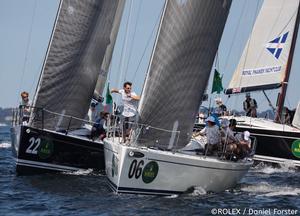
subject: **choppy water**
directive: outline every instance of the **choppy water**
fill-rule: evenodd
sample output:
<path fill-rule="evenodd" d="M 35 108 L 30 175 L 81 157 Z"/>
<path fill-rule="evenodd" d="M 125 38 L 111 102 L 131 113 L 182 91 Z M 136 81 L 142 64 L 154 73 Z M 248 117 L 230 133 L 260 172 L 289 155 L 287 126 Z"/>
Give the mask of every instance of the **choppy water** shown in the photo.
<path fill-rule="evenodd" d="M 160 197 L 154 196 L 128 195 L 117 195 L 111 192 L 106 183 L 105 177 L 90 170 L 83 172 L 29 176 L 16 176 L 13 157 L 11 155 L 11 146 L 9 142 L 2 142 L 0 145 L 0 215 L 108 215 L 226 215 L 300 215 L 300 171 L 296 171 L 292 168 L 288 166 L 277 168 L 268 167 L 261 164 L 253 168 L 236 188 L 232 190 L 217 194 L 208 194 L 199 187 L 190 193 L 179 196 Z M 290 213 L 286 211 L 281 210 L 290 210 Z"/>

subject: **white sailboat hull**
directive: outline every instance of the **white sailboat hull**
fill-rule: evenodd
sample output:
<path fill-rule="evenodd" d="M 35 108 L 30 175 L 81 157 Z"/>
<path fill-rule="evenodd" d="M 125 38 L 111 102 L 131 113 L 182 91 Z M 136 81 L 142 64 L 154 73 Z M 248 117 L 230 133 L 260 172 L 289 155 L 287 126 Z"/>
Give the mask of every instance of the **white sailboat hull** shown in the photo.
<path fill-rule="evenodd" d="M 224 160 L 220 160 L 214 157 L 195 156 L 187 155 L 180 153 L 173 153 L 168 151 L 152 150 L 154 149 L 127 146 L 120 144 L 111 138 L 104 140 L 105 146 L 105 152 L 106 172 L 110 185 L 115 192 L 120 193 L 131 193 L 148 194 L 167 195 L 184 193 L 189 189 L 195 187 L 200 187 L 208 192 L 219 192 L 234 187 L 248 171 L 253 162 L 252 160 L 241 162 L 235 162 Z"/>

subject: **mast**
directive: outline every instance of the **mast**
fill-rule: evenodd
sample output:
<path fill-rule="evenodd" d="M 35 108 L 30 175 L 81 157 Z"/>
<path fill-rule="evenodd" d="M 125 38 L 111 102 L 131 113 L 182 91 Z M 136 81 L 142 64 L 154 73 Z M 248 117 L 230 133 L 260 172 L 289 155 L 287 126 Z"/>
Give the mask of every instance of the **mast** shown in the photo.
<path fill-rule="evenodd" d="M 138 113 L 140 113 L 141 109 L 141 105 L 144 99 L 143 93 L 146 88 L 146 81 L 148 78 L 152 64 L 153 59 L 155 50 L 157 45 L 158 40 L 161 29 L 162 24 L 164 16 L 165 16 L 166 8 L 167 8 L 168 0 L 165 0 L 162 13 L 161 15 L 159 24 L 155 40 L 152 51 L 148 67 L 146 76 L 144 82 L 142 91 L 141 96 L 140 103 L 139 101 Z"/>
<path fill-rule="evenodd" d="M 45 66 L 46 66 L 46 62 L 50 51 L 50 49 L 53 39 L 59 16 L 60 12 L 61 12 L 62 4 L 64 0 L 60 0 L 60 1 L 56 15 L 54 24 L 52 30 L 50 38 L 47 49 L 46 54 L 44 58 L 42 67 L 38 81 L 35 92 L 33 98 L 32 103 L 33 101 L 32 105 L 35 106 L 37 98 L 37 93 L 40 88 L 43 74 Z"/>
<path fill-rule="evenodd" d="M 285 77 L 282 83 L 281 91 L 279 95 L 277 111 L 275 122 L 280 123 L 281 121 L 281 116 L 284 104 L 289 79 L 291 67 L 292 64 L 295 47 L 298 33 L 300 16 L 300 11 L 299 2 L 298 4 L 297 16 L 296 19 L 295 26 L 292 39 L 291 47 L 288 59 L 285 75 Z"/>

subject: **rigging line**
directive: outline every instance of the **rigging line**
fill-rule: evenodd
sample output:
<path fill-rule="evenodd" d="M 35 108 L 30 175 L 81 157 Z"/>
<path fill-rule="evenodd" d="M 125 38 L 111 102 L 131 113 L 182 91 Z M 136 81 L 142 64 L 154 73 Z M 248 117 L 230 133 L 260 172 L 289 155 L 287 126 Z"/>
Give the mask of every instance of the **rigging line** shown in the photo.
<path fill-rule="evenodd" d="M 234 33 L 234 37 L 232 41 L 231 42 L 230 47 L 228 53 L 226 57 L 224 70 L 226 71 L 227 70 L 229 57 L 231 54 L 234 43 L 236 41 L 237 33 L 238 30 L 241 24 L 241 20 L 242 20 L 241 18 L 238 20 L 238 24 L 236 28 Z M 242 13 L 243 15 L 246 7 L 246 2 L 244 2 L 243 9 L 242 7 L 241 13 L 239 17 L 243 17 L 242 16 Z"/>
<path fill-rule="evenodd" d="M 134 0 L 130 0 L 129 3 L 129 12 L 126 24 L 125 33 L 126 33 L 124 38 L 123 43 L 121 54 L 120 62 L 119 66 L 120 76 L 120 80 L 118 82 L 118 87 L 121 86 L 121 82 L 123 81 L 124 82 L 125 77 L 122 76 L 124 76 L 124 72 L 125 56 L 127 45 L 129 33 L 129 22 L 130 22 L 133 5 L 132 2 Z"/>
<path fill-rule="evenodd" d="M 285 25 L 285 27 L 284 25 L 282 29 L 279 33 L 279 35 L 283 33 L 284 29 L 288 28 L 287 27 L 294 17 L 297 17 L 297 10 L 295 10 L 294 14 L 293 14 Z"/>
<path fill-rule="evenodd" d="M 33 9 L 33 13 L 31 19 L 30 28 L 28 36 L 28 40 L 27 40 L 25 56 L 22 70 L 22 73 L 19 85 L 18 92 L 22 91 L 21 90 L 21 87 L 23 83 L 24 76 L 27 63 L 27 59 L 29 51 L 30 43 L 31 45 L 31 40 L 33 25 L 36 12 L 37 2 L 37 0 L 35 0 Z"/>
<path fill-rule="evenodd" d="M 273 89 L 271 89 L 267 91 L 269 93 L 268 97 L 269 95 L 269 98 L 274 97 L 275 92 L 276 94 L 277 96 L 277 93 L 276 93 L 277 89 L 275 90 Z M 273 105 L 273 104 L 272 103 L 272 105 Z M 276 104 L 275 105 L 276 107 Z"/>
<path fill-rule="evenodd" d="M 50 36 L 47 48 L 46 53 L 44 57 L 42 69 L 41 69 L 37 84 L 35 91 L 33 95 L 32 104 L 35 106 L 38 98 L 38 94 L 41 84 L 44 73 L 44 69 L 45 69 L 48 57 L 50 51 L 51 43 L 52 45 L 54 35 L 58 20 L 60 12 L 61 12 L 62 5 L 64 0 L 60 0 L 59 3 L 55 18 L 54 22 Z"/>
<path fill-rule="evenodd" d="M 102 95 L 105 99 L 106 98 L 107 90 L 107 85 L 110 84 L 111 72 L 111 70 L 112 64 L 109 64 L 108 73 L 107 71 L 108 74 L 106 82 L 106 85 L 104 86 L 104 90 L 102 91 Z M 103 94 L 104 92 L 106 93 L 105 94 Z M 105 92 L 105 88 L 106 90 L 106 92 Z"/>
<path fill-rule="evenodd" d="M 158 28 L 157 27 L 159 24 L 160 19 L 163 12 L 163 7 L 162 10 L 157 19 L 155 23 L 156 23 L 153 28 L 151 33 L 147 41 L 147 43 L 144 50 L 142 55 L 140 59 L 137 67 L 133 75 L 133 82 L 135 81 L 137 73 L 140 67 L 142 61 L 144 57 L 148 47 L 149 46 L 154 33 L 156 32 L 154 31 Z"/>
<path fill-rule="evenodd" d="M 219 50 L 219 48 L 216 53 L 215 59 L 214 63 L 215 63 L 214 67 L 218 69 L 218 64 L 219 66 L 218 62 L 218 59 L 219 55 L 218 57 Z"/>
<path fill-rule="evenodd" d="M 217 52 L 217 58 L 218 56 L 217 61 L 217 66 L 219 72 L 220 70 L 220 62 L 219 49 Z M 222 76 L 223 76 L 223 75 L 222 74 Z"/>
<path fill-rule="evenodd" d="M 255 16 L 253 20 L 252 26 L 251 30 L 252 29 L 251 33 L 249 37 L 249 42 L 246 49 L 245 60 L 242 68 L 245 69 L 246 62 L 247 58 L 250 45 L 251 41 L 253 34 L 252 36 L 254 26 L 255 24 L 256 19 L 258 15 L 259 1 L 257 1 L 256 7 L 256 11 Z M 239 83 L 239 87 L 240 86 L 242 81 L 242 76 Z"/>
<path fill-rule="evenodd" d="M 41 66 L 39 66 L 37 71 L 34 76 L 30 89 L 30 91 L 31 93 L 34 87 L 35 82 L 36 83 L 39 76 L 38 75 L 42 69 L 43 65 L 43 61 L 42 60 L 40 65 Z"/>
<path fill-rule="evenodd" d="M 131 44 L 129 50 L 129 56 L 126 67 L 125 72 L 125 77 L 127 77 L 128 70 L 130 59 L 131 61 L 132 53 L 133 46 L 135 39 L 136 35 L 137 25 L 139 20 L 141 8 L 142 2 L 144 0 L 139 0 L 138 12 L 136 20 L 134 27 L 133 38 L 131 42 Z"/>
<path fill-rule="evenodd" d="M 108 80 L 107 78 L 108 82 L 110 82 L 111 74 L 111 70 L 112 64 L 110 62 L 109 66 L 107 74 L 108 72 Z"/>
<path fill-rule="evenodd" d="M 271 100 L 270 100 L 268 95 L 266 93 L 264 89 L 263 91 L 262 91 L 267 100 L 269 107 L 273 108 L 272 109 L 272 112 L 275 113 L 276 109 L 271 102 Z"/>
<path fill-rule="evenodd" d="M 119 75 L 117 79 L 117 84 L 116 88 L 121 88 L 121 83 L 123 80 L 123 74 L 122 65 L 124 61 L 124 52 L 125 46 L 127 42 L 128 34 L 128 30 L 129 20 L 131 15 L 132 5 L 132 0 L 130 0 L 129 3 L 129 12 L 126 23 L 125 33 L 126 33 L 124 37 L 123 38 L 122 44 L 121 55 L 119 63 Z M 117 97 L 116 103 L 119 104 L 120 102 L 120 97 Z M 128 4 L 128 1 L 127 2 Z"/>

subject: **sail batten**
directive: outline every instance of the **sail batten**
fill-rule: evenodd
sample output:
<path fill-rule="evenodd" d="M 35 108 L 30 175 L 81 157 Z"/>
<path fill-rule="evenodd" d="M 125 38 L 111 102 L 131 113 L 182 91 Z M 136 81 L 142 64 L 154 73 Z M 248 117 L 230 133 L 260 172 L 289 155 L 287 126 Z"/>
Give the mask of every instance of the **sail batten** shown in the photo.
<path fill-rule="evenodd" d="M 115 19 L 117 13 L 118 6 L 124 3 L 123 0 L 87 0 L 83 1 L 77 0 L 62 0 L 60 6 L 59 15 L 57 19 L 40 80 L 33 105 L 50 111 L 50 112 L 63 114 L 77 118 L 84 119 L 88 110 L 91 98 L 92 98 L 101 67 L 108 49 L 112 50 L 114 43 L 115 37 L 111 37 L 115 25 L 119 26 Z M 43 127 L 52 130 L 64 130 L 68 128 L 80 128 L 81 122 L 72 120 L 70 123 L 70 118 L 65 118 L 60 116 L 56 116 L 48 112 L 44 112 L 43 119 Z M 31 121 L 32 126 L 37 127 L 41 126 L 41 120 L 36 118 L 39 113 L 33 113 Z M 123 10 L 122 6 L 119 12 Z"/>
<path fill-rule="evenodd" d="M 171 0 L 166 2 L 160 27 L 147 75 L 139 108 L 139 124 L 152 126 L 141 132 L 138 142 L 140 145 L 155 146 L 166 149 L 176 149 L 181 148 L 188 143 L 192 132 L 195 119 L 210 72 L 221 37 L 231 3 L 231 1 L 215 0 L 208 1 L 204 0 Z M 160 128 L 164 130 L 157 130 L 154 128 Z"/>
<path fill-rule="evenodd" d="M 253 91 L 273 89 L 281 87 L 283 81 L 285 77 L 291 46 L 293 33 L 294 31 L 297 13 L 299 5 L 299 0 L 279 0 L 275 3 L 271 0 L 265 0 L 262 6 L 255 23 L 237 67 L 227 89 L 225 91 L 226 94 L 230 94 Z"/>

